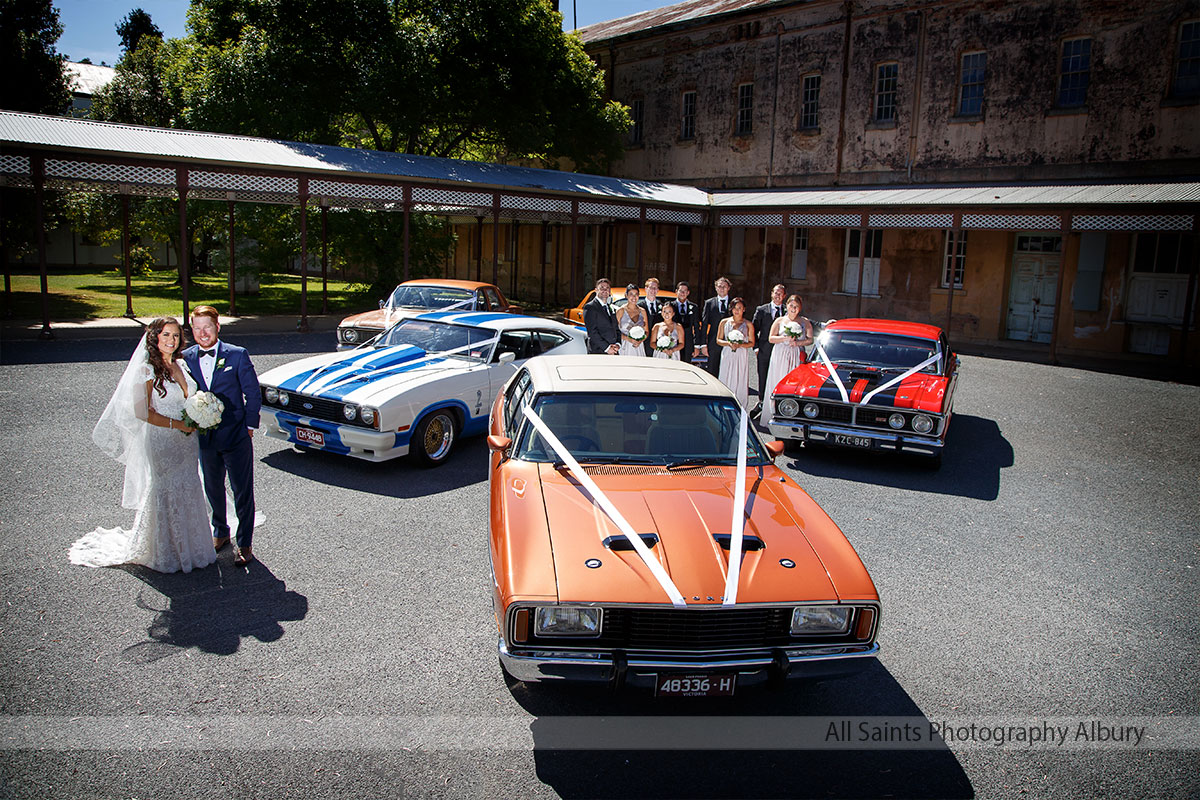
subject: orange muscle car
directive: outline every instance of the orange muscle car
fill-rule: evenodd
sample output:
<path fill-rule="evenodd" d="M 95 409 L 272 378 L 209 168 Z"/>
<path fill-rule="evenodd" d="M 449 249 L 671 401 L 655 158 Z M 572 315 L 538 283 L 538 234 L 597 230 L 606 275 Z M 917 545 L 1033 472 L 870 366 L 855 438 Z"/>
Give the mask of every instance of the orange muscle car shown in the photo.
<path fill-rule="evenodd" d="M 485 311 L 509 313 L 521 313 L 521 309 L 511 304 L 494 284 L 454 279 L 417 279 L 400 283 L 386 300 L 380 302 L 379 309 L 348 316 L 339 323 L 337 330 L 337 350 L 353 349 L 372 339 L 399 319 L 431 311 Z"/>
<path fill-rule="evenodd" d="M 530 360 L 515 373 L 495 400 L 490 417 L 490 558 L 501 667 L 510 679 L 586 681 L 652 687 L 659 696 L 722 695 L 768 679 L 841 676 L 867 667 L 876 654 L 881 601 L 869 574 L 846 537 L 806 492 L 773 463 L 783 443 L 762 444 L 730 390 L 706 372 L 682 362 L 595 356 L 547 356 Z"/>

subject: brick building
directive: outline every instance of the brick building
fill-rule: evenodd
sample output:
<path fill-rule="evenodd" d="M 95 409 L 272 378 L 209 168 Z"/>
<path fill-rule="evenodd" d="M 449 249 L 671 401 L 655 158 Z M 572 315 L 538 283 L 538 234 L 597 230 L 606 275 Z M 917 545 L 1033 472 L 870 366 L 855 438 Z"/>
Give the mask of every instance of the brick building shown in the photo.
<path fill-rule="evenodd" d="M 650 225 L 619 219 L 596 220 L 581 233 L 584 282 L 602 272 L 619 284 L 646 276 L 707 282 L 717 273 L 729 274 L 738 292 L 759 303 L 778 279 L 802 294 L 813 317 L 883 316 L 947 324 L 957 342 L 1030 342 L 1032 347 L 1086 355 L 1184 358 L 1196 364 L 1200 344 L 1184 333 L 1195 317 L 1200 110 L 1200 1 L 1044 2 L 833 0 L 695 0 L 584 28 L 577 32 L 605 75 L 610 96 L 630 106 L 634 120 L 623 159 L 611 166 L 613 176 L 698 186 L 713 193 L 705 226 Z"/>

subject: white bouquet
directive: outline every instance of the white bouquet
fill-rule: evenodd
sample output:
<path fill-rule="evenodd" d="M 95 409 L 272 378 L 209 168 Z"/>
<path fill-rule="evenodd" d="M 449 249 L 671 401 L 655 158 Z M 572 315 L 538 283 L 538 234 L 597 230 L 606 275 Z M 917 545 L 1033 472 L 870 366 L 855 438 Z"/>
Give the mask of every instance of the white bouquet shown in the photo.
<path fill-rule="evenodd" d="M 219 426 L 224 409 L 224 404 L 214 393 L 206 391 L 200 391 L 188 397 L 185 402 L 182 419 L 185 424 L 202 432 L 208 432 Z"/>
<path fill-rule="evenodd" d="M 799 339 L 804 338 L 804 326 L 797 322 L 790 320 L 785 320 L 780 327 L 781 332 L 794 339 Z"/>
<path fill-rule="evenodd" d="M 728 332 L 726 339 L 732 344 L 742 344 L 746 342 L 746 336 L 739 330 L 733 329 Z"/>
<path fill-rule="evenodd" d="M 632 340 L 639 343 L 646 339 L 646 331 L 642 326 L 634 325 L 628 331 L 626 335 Z"/>
<path fill-rule="evenodd" d="M 674 342 L 668 335 L 660 335 L 656 341 L 656 349 L 660 351 L 668 351 L 674 347 Z"/>

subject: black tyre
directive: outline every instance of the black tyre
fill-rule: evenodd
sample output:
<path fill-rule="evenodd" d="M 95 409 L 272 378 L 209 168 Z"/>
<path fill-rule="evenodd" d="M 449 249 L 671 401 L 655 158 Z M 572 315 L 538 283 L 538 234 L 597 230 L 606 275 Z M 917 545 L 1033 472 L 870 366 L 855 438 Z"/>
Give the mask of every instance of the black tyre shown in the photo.
<path fill-rule="evenodd" d="M 457 435 L 457 422 L 453 412 L 444 409 L 429 413 L 418 424 L 411 439 L 410 453 L 417 462 L 426 467 L 436 467 L 444 463 L 450 454 Z"/>

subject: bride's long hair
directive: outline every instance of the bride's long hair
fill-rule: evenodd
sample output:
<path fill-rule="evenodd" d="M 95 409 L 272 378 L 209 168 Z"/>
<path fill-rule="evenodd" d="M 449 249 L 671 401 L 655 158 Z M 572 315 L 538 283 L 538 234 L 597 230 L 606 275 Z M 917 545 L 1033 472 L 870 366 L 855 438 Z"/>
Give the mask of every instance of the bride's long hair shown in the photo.
<path fill-rule="evenodd" d="M 153 320 L 147 327 L 145 338 L 145 345 L 147 353 L 147 358 L 152 368 L 154 377 L 153 388 L 162 397 L 166 396 L 165 382 L 174 379 L 170 368 L 166 363 L 158 347 L 158 337 L 166 325 L 173 324 L 179 328 L 180 336 L 173 354 L 172 359 L 178 359 L 183 349 L 183 330 L 176 319 L 172 317 L 161 317 Z"/>

